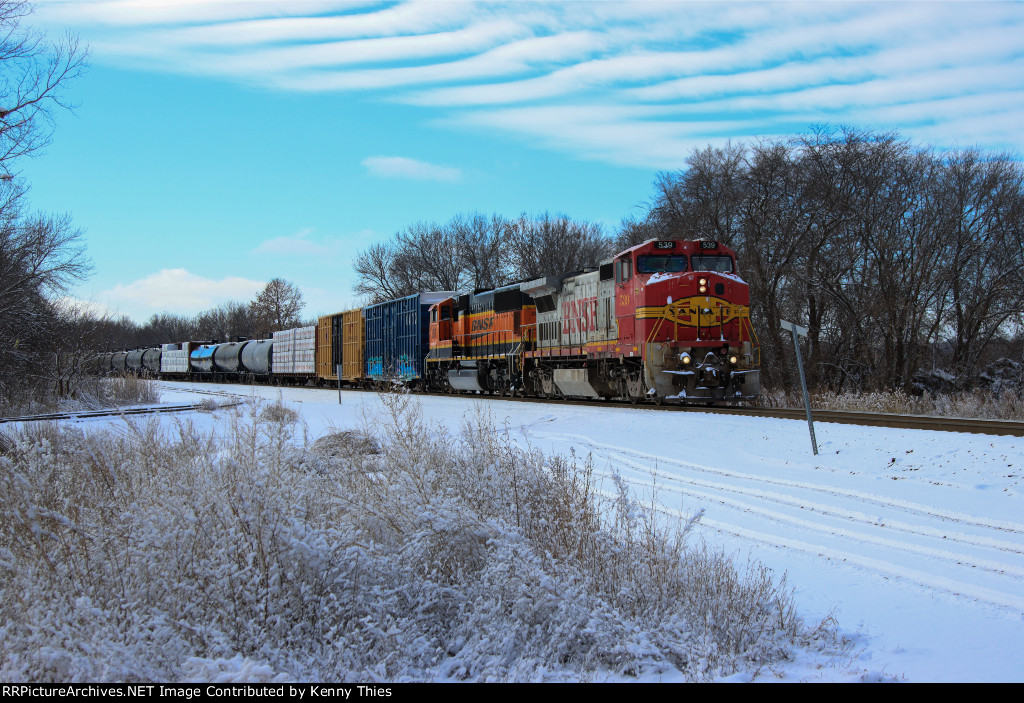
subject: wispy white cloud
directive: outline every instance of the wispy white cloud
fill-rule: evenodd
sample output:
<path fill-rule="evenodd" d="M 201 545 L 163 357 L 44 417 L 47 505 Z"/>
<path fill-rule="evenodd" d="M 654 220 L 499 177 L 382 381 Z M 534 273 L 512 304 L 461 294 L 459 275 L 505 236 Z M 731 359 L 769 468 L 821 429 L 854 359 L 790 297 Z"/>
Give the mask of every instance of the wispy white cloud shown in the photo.
<path fill-rule="evenodd" d="M 230 300 L 249 300 L 265 286 L 265 282 L 236 277 L 226 277 L 219 279 L 211 279 L 190 272 L 182 268 L 162 270 L 130 283 L 116 285 L 112 288 L 101 292 L 95 297 L 109 309 L 119 311 L 136 319 L 143 319 L 152 314 L 166 311 L 181 314 L 192 314 L 214 307 Z"/>
<path fill-rule="evenodd" d="M 372 156 L 364 159 L 361 163 L 371 174 L 379 177 L 454 182 L 461 179 L 462 173 L 460 169 L 448 166 L 438 165 L 406 157 L 392 156 Z"/>
<path fill-rule="evenodd" d="M 961 139 L 965 125 L 978 143 L 999 146 L 1024 142 L 1024 119 L 1015 129 L 1002 117 L 1017 110 L 1024 90 L 1024 52 L 1019 38 L 1024 32 L 1024 3 L 920 2 L 480 2 L 421 0 L 393 3 L 290 0 L 40 0 L 40 16 L 50 23 L 76 27 L 92 43 L 94 60 L 243 81 L 276 90 L 377 92 L 381 98 L 430 107 L 438 122 L 516 134 L 578 156 L 660 168 L 700 140 L 770 134 L 779 127 L 827 121 L 855 122 L 948 143 Z M 458 170 L 408 160 L 363 163 L 377 174 L 454 180 Z M 928 113 L 939 101 L 955 109 L 950 113 Z"/>
<path fill-rule="evenodd" d="M 378 5 L 371 0 L 263 0 L 36 0 L 36 4 L 46 13 L 65 19 L 86 23 L 100 22 L 104 24 L 130 26 L 161 24 L 185 24 L 274 18 L 353 10 Z"/>
<path fill-rule="evenodd" d="M 318 241 L 310 235 L 314 234 L 312 228 L 306 228 L 289 235 L 272 238 L 262 242 L 252 250 L 253 254 L 291 257 L 295 256 L 300 257 L 313 256 L 322 257 L 335 255 L 345 244 L 340 240 L 330 240 Z"/>

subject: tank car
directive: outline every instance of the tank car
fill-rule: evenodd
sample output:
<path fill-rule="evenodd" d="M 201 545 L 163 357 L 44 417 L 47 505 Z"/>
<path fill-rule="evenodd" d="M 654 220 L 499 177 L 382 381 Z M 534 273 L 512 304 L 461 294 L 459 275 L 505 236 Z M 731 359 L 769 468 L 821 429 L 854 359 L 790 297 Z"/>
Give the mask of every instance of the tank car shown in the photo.
<path fill-rule="evenodd" d="M 114 374 L 120 375 L 125 373 L 127 369 L 127 364 L 128 352 L 124 351 L 112 353 L 110 371 Z"/>
<path fill-rule="evenodd" d="M 270 376 L 274 341 L 270 340 L 251 341 L 245 345 L 241 352 L 241 363 L 244 370 L 250 374 L 257 376 Z"/>
<path fill-rule="evenodd" d="M 126 367 L 129 372 L 137 375 L 142 373 L 143 369 L 143 357 L 146 350 L 138 349 L 128 352 L 126 359 Z"/>
<path fill-rule="evenodd" d="M 142 365 L 144 373 L 148 375 L 156 375 L 160 374 L 162 350 L 159 348 L 152 348 L 144 351 L 142 358 Z"/>
<path fill-rule="evenodd" d="M 205 344 L 195 348 L 190 352 L 189 361 L 190 372 L 204 374 L 213 373 L 215 369 L 214 362 L 214 356 L 217 345 L 213 344 Z"/>
<path fill-rule="evenodd" d="M 241 373 L 243 371 L 242 358 L 243 350 L 249 343 L 247 340 L 242 342 L 230 342 L 218 344 L 214 350 L 213 359 L 214 370 L 219 373 L 232 375 Z"/>

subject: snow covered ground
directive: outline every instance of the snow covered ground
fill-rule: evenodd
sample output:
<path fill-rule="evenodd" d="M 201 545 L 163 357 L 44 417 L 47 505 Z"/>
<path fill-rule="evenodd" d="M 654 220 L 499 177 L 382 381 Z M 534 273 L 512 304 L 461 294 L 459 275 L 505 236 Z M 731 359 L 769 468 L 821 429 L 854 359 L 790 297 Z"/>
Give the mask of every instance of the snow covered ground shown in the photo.
<path fill-rule="evenodd" d="M 496 424 L 508 426 L 515 440 L 550 452 L 593 456 L 595 471 L 609 475 L 614 468 L 633 488 L 635 496 L 669 516 L 688 516 L 703 508 L 699 537 L 744 561 L 750 557 L 787 576 L 803 618 L 810 623 L 832 616 L 853 644 L 848 655 L 834 662 L 805 657 L 776 670 L 759 672 L 758 680 L 1024 681 L 1024 675 L 1024 441 L 1019 438 L 816 424 L 820 455 L 812 456 L 806 422 L 661 411 L 649 408 L 616 409 L 418 395 L 425 413 L 455 430 L 466 416 L 486 407 Z M 374 394 L 338 391 L 179 384 L 161 384 L 162 403 L 196 400 L 194 389 L 282 399 L 301 414 L 313 440 L 330 428 L 354 428 L 380 407 Z"/>

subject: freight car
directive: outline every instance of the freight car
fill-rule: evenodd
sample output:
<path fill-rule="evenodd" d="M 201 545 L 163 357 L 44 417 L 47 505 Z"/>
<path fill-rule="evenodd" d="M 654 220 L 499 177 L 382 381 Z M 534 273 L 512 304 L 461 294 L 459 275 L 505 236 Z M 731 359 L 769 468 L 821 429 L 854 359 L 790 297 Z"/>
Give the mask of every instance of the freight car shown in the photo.
<path fill-rule="evenodd" d="M 348 385 L 361 385 L 366 383 L 366 374 L 363 361 L 363 352 L 365 341 L 365 318 L 363 309 L 354 309 L 319 318 L 317 328 L 316 362 L 317 366 L 317 379 L 320 385 L 342 382 Z"/>
<path fill-rule="evenodd" d="M 452 291 L 419 293 L 395 300 L 375 304 L 364 308 L 365 331 L 364 352 L 365 377 L 378 384 L 396 382 L 401 382 L 413 387 L 423 387 L 425 379 L 424 360 L 429 351 L 430 307 L 456 294 Z"/>

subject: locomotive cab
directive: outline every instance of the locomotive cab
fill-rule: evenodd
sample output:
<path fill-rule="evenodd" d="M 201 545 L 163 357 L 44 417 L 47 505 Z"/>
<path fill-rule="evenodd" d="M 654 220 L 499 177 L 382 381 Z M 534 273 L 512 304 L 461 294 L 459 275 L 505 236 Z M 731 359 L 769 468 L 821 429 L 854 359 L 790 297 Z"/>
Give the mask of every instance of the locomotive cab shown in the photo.
<path fill-rule="evenodd" d="M 453 337 L 453 314 L 455 303 L 454 298 L 449 298 L 429 307 L 429 344 L 431 351 L 438 350 L 437 357 L 443 358 L 450 357 L 452 353 Z"/>
<path fill-rule="evenodd" d="M 759 374 L 756 368 L 756 340 L 749 320 L 749 292 L 747 284 L 738 276 L 734 251 L 715 241 L 652 240 L 621 254 L 615 261 L 617 314 L 621 338 L 631 336 L 642 347 L 645 386 L 658 397 L 704 400 L 740 400 L 755 397 L 759 391 Z"/>

